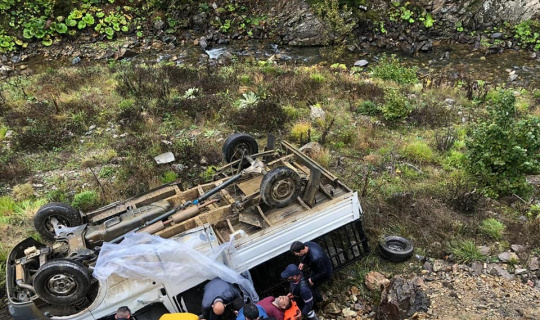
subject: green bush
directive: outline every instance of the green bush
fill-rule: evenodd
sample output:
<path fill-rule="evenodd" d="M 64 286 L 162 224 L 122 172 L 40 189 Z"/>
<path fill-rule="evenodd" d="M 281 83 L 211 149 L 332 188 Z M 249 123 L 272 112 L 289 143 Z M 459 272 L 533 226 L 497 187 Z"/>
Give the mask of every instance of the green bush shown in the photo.
<path fill-rule="evenodd" d="M 422 141 L 416 141 L 411 143 L 406 144 L 401 151 L 402 155 L 407 158 L 415 162 L 420 163 L 431 162 L 434 158 L 434 153 L 430 146 L 426 143 Z"/>
<path fill-rule="evenodd" d="M 315 74 L 310 74 L 310 79 L 315 82 L 319 83 L 323 83 L 326 80 L 324 76 L 318 73 L 313 73 Z"/>
<path fill-rule="evenodd" d="M 393 122 L 406 118 L 412 111 L 413 107 L 405 96 L 396 89 L 388 88 L 390 89 L 385 90 L 384 104 L 382 105 L 381 110 L 383 117 L 386 121 Z"/>
<path fill-rule="evenodd" d="M 413 84 L 418 83 L 418 79 L 416 75 L 417 71 L 417 67 L 406 67 L 402 66 L 397 58 L 393 55 L 389 57 L 383 54 L 380 58 L 378 63 L 374 66 L 371 69 L 373 76 L 385 80 L 391 80 L 396 82 L 400 84 Z"/>
<path fill-rule="evenodd" d="M 177 180 L 178 176 L 176 172 L 170 170 L 163 173 L 163 174 L 161 178 L 161 182 L 164 184 L 172 182 L 176 180 Z"/>
<path fill-rule="evenodd" d="M 87 190 L 79 193 L 75 195 L 72 202 L 72 206 L 80 209 L 83 211 L 88 211 L 95 208 L 99 205 L 99 196 L 96 191 L 91 190 Z"/>
<path fill-rule="evenodd" d="M 465 142 L 468 149 L 466 170 L 483 188 L 484 192 L 487 196 L 494 197 L 513 194 L 526 195 L 530 193 L 531 187 L 524 178 L 528 174 L 537 173 L 540 169 L 540 164 L 538 156 L 538 151 L 540 147 L 540 119 L 534 117 L 518 118 L 515 107 L 515 98 L 512 92 L 503 90 L 497 95 L 492 95 L 487 108 L 490 116 L 469 128 L 469 139 Z"/>
<path fill-rule="evenodd" d="M 505 225 L 499 221 L 493 218 L 490 218 L 483 220 L 479 229 L 481 233 L 495 240 L 501 240 L 502 236 L 502 233 L 505 229 Z"/>
<path fill-rule="evenodd" d="M 372 116 L 377 115 L 380 111 L 376 104 L 373 102 L 369 100 L 363 100 L 358 106 L 355 111 L 355 112 L 363 115 L 367 115 Z"/>

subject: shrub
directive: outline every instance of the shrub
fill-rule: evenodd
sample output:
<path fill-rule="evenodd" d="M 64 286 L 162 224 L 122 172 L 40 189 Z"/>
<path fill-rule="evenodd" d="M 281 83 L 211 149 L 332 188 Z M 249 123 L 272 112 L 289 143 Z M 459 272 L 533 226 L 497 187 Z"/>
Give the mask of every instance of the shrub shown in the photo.
<path fill-rule="evenodd" d="M 25 200 L 30 198 L 34 196 L 34 189 L 32 185 L 33 184 L 28 183 L 14 186 L 13 191 L 13 195 L 16 200 L 19 201 Z"/>
<path fill-rule="evenodd" d="M 461 240 L 459 241 L 455 241 L 450 243 L 450 251 L 454 256 L 455 260 L 464 263 L 469 263 L 474 261 L 483 260 L 485 257 L 481 254 L 479 250 L 473 241 L 469 240 Z"/>
<path fill-rule="evenodd" d="M 315 74 L 310 74 L 310 79 L 315 82 L 319 83 L 323 83 L 326 80 L 324 76 L 318 73 L 313 73 Z"/>
<path fill-rule="evenodd" d="M 72 206 L 73 206 L 82 210 L 83 211 L 88 211 L 98 206 L 99 202 L 99 196 L 96 191 L 91 190 L 87 190 L 79 193 L 75 195 L 72 202 Z"/>
<path fill-rule="evenodd" d="M 298 142 L 307 141 L 311 131 L 312 130 L 311 125 L 309 122 L 302 121 L 302 122 L 297 123 L 292 127 L 291 132 L 291 139 Z"/>
<path fill-rule="evenodd" d="M 289 117 L 282 107 L 271 101 L 265 100 L 241 109 L 234 110 L 228 114 L 229 121 L 234 124 L 237 128 L 241 128 L 243 131 L 254 132 L 275 132 L 284 128 L 288 121 Z"/>
<path fill-rule="evenodd" d="M 427 143 L 420 141 L 410 143 L 406 144 L 401 151 L 402 155 L 411 160 L 418 163 L 430 162 L 434 159 L 434 154 L 431 148 Z"/>
<path fill-rule="evenodd" d="M 14 213 L 16 209 L 16 203 L 14 199 L 12 197 L 8 196 L 4 196 L 0 197 L 0 212 L 2 216 L 4 215 L 8 215 Z"/>
<path fill-rule="evenodd" d="M 527 195 L 531 190 L 531 186 L 526 182 L 525 175 L 538 172 L 540 165 L 537 154 L 540 147 L 540 119 L 534 117 L 521 119 L 517 117 L 514 103 L 516 99 L 511 91 L 501 91 L 499 95 L 494 95 L 487 108 L 489 115 L 486 119 L 469 128 L 469 139 L 465 142 L 468 149 L 466 169 L 478 182 L 484 189 L 485 194 L 491 197 L 497 197 L 510 194 Z"/>
<path fill-rule="evenodd" d="M 406 97 L 396 89 L 387 89 L 385 92 L 385 101 L 381 108 L 381 110 L 383 117 L 386 121 L 393 122 L 406 118 L 410 114 L 412 110 L 412 106 Z"/>
<path fill-rule="evenodd" d="M 502 233 L 505 229 L 505 225 L 499 221 L 493 218 L 490 218 L 483 220 L 479 229 L 481 233 L 495 240 L 501 240 L 502 236 Z"/>
<path fill-rule="evenodd" d="M 413 84 L 419 82 L 416 75 L 417 71 L 417 67 L 407 67 L 401 66 L 399 60 L 393 55 L 389 57 L 384 54 L 380 58 L 378 64 L 377 64 L 371 68 L 372 73 L 374 77 L 380 78 L 384 80 L 392 80 L 400 84 Z"/>
<path fill-rule="evenodd" d="M 364 115 L 368 115 L 372 116 L 377 115 L 380 111 L 376 104 L 373 102 L 369 100 L 363 100 L 358 106 L 355 111 L 360 114 Z"/>
<path fill-rule="evenodd" d="M 162 174 L 161 178 L 161 182 L 164 184 L 172 182 L 176 180 L 177 180 L 178 176 L 176 173 L 176 172 L 169 170 Z"/>

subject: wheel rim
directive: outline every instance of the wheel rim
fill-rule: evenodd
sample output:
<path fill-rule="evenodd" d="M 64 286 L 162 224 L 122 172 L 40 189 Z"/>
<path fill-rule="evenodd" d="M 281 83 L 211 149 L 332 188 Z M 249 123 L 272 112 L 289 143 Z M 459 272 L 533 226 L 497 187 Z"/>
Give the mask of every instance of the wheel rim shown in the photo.
<path fill-rule="evenodd" d="M 58 225 L 63 225 L 69 227 L 70 225 L 68 220 L 61 216 L 55 215 L 51 215 L 53 216 L 48 217 L 45 222 L 45 226 L 48 232 L 49 232 L 54 235 L 55 235 L 55 231 L 54 226 L 55 220 Z"/>
<path fill-rule="evenodd" d="M 231 162 L 237 160 L 241 158 L 243 154 L 251 155 L 252 153 L 252 149 L 250 144 L 246 142 L 240 142 L 234 147 L 234 151 L 231 157 Z"/>
<path fill-rule="evenodd" d="M 281 179 L 283 180 L 276 181 L 272 186 L 272 197 L 276 200 L 281 200 L 289 198 L 294 192 L 295 190 L 295 184 L 293 180 L 291 179 Z"/>
<path fill-rule="evenodd" d="M 58 274 L 49 278 L 47 282 L 47 287 L 48 291 L 57 296 L 64 296 L 68 295 L 73 292 L 77 290 L 77 283 L 74 277 L 70 275 L 64 274 Z"/>
<path fill-rule="evenodd" d="M 390 241 L 387 243 L 387 247 L 392 250 L 395 251 L 403 251 L 405 250 L 405 246 L 399 242 L 394 241 Z"/>

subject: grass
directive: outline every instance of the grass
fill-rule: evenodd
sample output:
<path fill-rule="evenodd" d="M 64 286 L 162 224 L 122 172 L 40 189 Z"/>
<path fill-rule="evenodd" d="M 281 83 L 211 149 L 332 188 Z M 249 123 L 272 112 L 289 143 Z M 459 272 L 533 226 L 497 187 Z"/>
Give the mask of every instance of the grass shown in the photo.
<path fill-rule="evenodd" d="M 481 254 L 475 243 L 471 240 L 461 240 L 450 243 L 450 251 L 454 256 L 455 260 L 464 263 L 469 263 L 475 261 L 484 260 L 485 256 Z"/>
<path fill-rule="evenodd" d="M 502 239 L 503 235 L 503 232 L 506 228 L 504 224 L 496 219 L 492 218 L 489 218 L 482 221 L 480 226 L 479 231 L 486 236 L 497 241 Z"/>

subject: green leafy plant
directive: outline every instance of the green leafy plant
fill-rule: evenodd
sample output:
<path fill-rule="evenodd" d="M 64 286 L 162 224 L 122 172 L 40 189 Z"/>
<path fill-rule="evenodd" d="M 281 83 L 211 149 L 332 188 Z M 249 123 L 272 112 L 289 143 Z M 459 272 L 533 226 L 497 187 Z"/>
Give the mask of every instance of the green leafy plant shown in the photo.
<path fill-rule="evenodd" d="M 413 84 L 418 83 L 418 79 L 416 75 L 417 71 L 417 67 L 408 67 L 402 66 L 397 58 L 393 55 L 389 57 L 385 54 L 380 56 L 379 61 L 376 65 L 371 68 L 371 71 L 374 77 L 380 78 L 384 80 L 392 80 L 398 83 L 403 84 Z"/>
<path fill-rule="evenodd" d="M 408 143 L 402 148 L 401 153 L 406 158 L 418 163 L 424 163 L 433 161 L 434 157 L 434 153 L 430 146 L 426 142 L 420 141 L 416 141 L 411 143 Z"/>
<path fill-rule="evenodd" d="M 479 231 L 483 234 L 497 241 L 502 239 L 502 233 L 505 229 L 505 225 L 501 222 L 496 219 L 492 218 L 488 218 L 488 219 L 483 220 L 480 226 Z"/>
<path fill-rule="evenodd" d="M 540 22 L 533 20 L 528 20 L 520 23 L 514 27 L 514 38 L 517 39 L 522 47 L 526 47 L 530 46 L 536 51 L 540 50 Z"/>
<path fill-rule="evenodd" d="M 326 78 L 321 74 L 317 73 L 312 73 L 314 74 L 310 74 L 310 79 L 315 82 L 320 83 L 321 83 L 325 82 Z"/>
<path fill-rule="evenodd" d="M 245 93 L 241 96 L 243 96 L 243 99 L 240 99 L 239 102 L 239 108 L 246 108 L 254 105 L 258 103 L 259 102 L 259 98 L 255 93 L 250 91 L 250 92 Z"/>
<path fill-rule="evenodd" d="M 378 114 L 380 111 L 376 104 L 373 102 L 369 100 L 363 100 L 358 106 L 355 111 L 355 112 L 360 114 L 373 116 Z"/>
<path fill-rule="evenodd" d="M 161 178 L 161 182 L 164 184 L 172 182 L 178 179 L 178 177 L 177 173 L 171 170 L 164 172 Z"/>
<path fill-rule="evenodd" d="M 413 107 L 408 100 L 398 89 L 388 88 L 385 92 L 385 99 L 384 103 L 381 108 L 381 112 L 383 117 L 386 121 L 393 122 L 406 118 L 412 111 Z"/>
<path fill-rule="evenodd" d="M 531 186 L 526 182 L 525 175 L 540 171 L 540 164 L 537 151 L 540 147 L 540 119 L 533 117 L 519 118 L 515 106 L 515 97 L 512 91 L 501 90 L 490 94 L 487 109 L 489 114 L 487 118 L 481 120 L 476 124 L 471 125 L 466 143 L 468 149 L 466 170 L 483 187 L 485 194 L 491 197 L 497 197 L 510 194 L 527 195 L 531 190 Z"/>
<path fill-rule="evenodd" d="M 196 97 L 199 93 L 199 89 L 197 88 L 189 88 L 184 94 L 182 97 L 184 99 L 192 99 L 196 98 Z"/>

